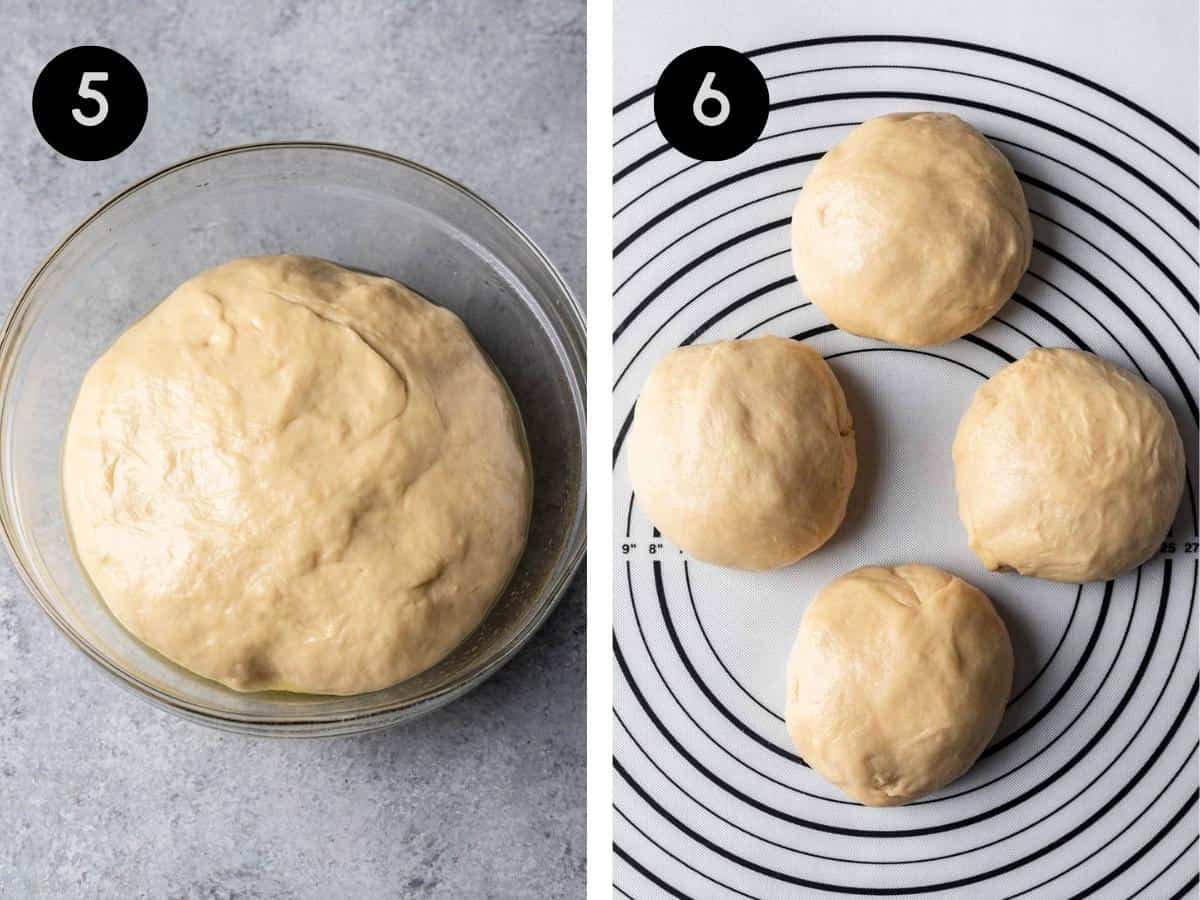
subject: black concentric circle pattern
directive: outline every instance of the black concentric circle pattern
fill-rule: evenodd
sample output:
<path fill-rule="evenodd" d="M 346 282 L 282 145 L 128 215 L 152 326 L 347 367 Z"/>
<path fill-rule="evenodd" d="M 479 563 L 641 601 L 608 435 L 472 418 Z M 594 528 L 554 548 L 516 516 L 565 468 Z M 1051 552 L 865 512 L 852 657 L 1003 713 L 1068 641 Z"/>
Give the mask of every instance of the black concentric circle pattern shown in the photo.
<path fill-rule="evenodd" d="M 1106 87 L 1050 64 L 995 48 L 925 37 L 841 36 L 775 45 L 750 52 L 770 86 L 771 112 L 763 137 L 743 155 L 721 163 L 695 163 L 666 146 L 653 121 L 648 90 L 615 107 L 614 481 L 616 490 L 614 784 L 615 890 L 626 897 L 965 896 L 979 897 L 1191 897 L 1197 889 L 1197 437 L 1198 433 L 1197 146 L 1193 138 Z M 788 229 L 792 204 L 814 162 L 855 124 L 880 113 L 914 108 L 954 111 L 977 126 L 1011 158 L 1028 198 L 1035 226 L 1034 259 L 1013 300 L 979 332 L 941 347 L 904 349 L 848 335 L 833 328 L 799 290 L 790 268 Z M 1139 373 L 1164 393 L 1189 448 L 1187 497 L 1162 553 L 1129 575 L 1106 584 L 1071 586 L 985 572 L 964 545 L 949 476 L 949 439 L 972 390 L 997 369 L 1038 345 L 1085 348 Z M 873 811 L 847 801 L 796 756 L 782 723 L 782 666 L 807 599 L 829 578 L 857 565 L 911 560 L 943 564 L 992 595 L 1010 627 L 1019 660 L 1012 697 L 999 733 L 973 771 L 941 791 L 904 808 Z M 638 389 L 653 363 L 676 345 L 768 333 L 804 340 L 824 355 L 843 382 L 855 419 L 861 467 L 845 525 L 831 543 L 799 565 L 776 573 L 738 574 L 690 561 L 652 528 L 632 498 L 622 453 Z"/>

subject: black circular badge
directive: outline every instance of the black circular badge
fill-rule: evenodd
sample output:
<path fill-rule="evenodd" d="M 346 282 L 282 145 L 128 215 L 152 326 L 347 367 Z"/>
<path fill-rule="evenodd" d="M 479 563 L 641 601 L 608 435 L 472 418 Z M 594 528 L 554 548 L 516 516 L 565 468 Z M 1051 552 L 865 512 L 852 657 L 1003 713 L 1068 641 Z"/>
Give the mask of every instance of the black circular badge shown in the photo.
<path fill-rule="evenodd" d="M 748 149 L 762 133 L 768 116 L 769 94 L 765 79 L 752 61 L 742 53 L 723 46 L 702 46 L 687 51 L 675 58 L 662 73 L 654 91 L 654 113 L 661 132 L 669 143 L 683 154 L 698 160 L 712 161 L 729 159 Z"/>
<path fill-rule="evenodd" d="M 106 47 L 87 45 L 72 48 L 58 55 L 45 66 L 35 83 L 32 100 L 32 112 L 38 130 L 49 145 L 64 156 L 83 161 L 97 161 L 114 157 L 130 146 L 140 133 L 147 117 L 148 99 L 145 83 L 134 65 L 122 55 Z"/>

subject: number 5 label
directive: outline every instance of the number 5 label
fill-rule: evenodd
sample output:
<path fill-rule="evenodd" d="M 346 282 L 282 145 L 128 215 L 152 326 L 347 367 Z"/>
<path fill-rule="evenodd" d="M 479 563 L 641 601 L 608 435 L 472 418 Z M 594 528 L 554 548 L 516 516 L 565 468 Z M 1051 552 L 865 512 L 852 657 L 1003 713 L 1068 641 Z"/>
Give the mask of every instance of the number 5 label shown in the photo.
<path fill-rule="evenodd" d="M 56 56 L 42 69 L 33 88 L 32 107 L 34 123 L 46 143 L 63 156 L 82 161 L 97 161 L 111 158 L 128 148 L 140 134 L 148 114 L 148 97 L 145 83 L 133 63 L 118 52 L 102 46 L 85 45 L 72 48 Z"/>
<path fill-rule="evenodd" d="M 107 118 L 109 110 L 108 100 L 103 94 L 91 87 L 91 83 L 108 81 L 109 76 L 108 72 L 83 72 L 78 92 L 79 98 L 96 102 L 97 111 L 90 115 L 85 115 L 78 107 L 72 108 L 72 114 L 76 122 L 86 127 L 92 127 L 100 124 Z"/>

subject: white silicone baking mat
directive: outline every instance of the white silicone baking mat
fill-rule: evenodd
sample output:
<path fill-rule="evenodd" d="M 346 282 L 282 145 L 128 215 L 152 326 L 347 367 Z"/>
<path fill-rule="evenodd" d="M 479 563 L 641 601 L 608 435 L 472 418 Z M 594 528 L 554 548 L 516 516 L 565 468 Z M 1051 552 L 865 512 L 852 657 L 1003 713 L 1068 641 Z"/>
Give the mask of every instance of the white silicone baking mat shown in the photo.
<path fill-rule="evenodd" d="M 920 36 L 791 33 L 785 28 L 747 51 L 768 80 L 772 107 L 764 134 L 749 151 L 724 163 L 695 163 L 666 146 L 654 122 L 650 92 L 617 91 L 615 112 L 614 607 L 614 882 L 618 897 L 762 897 L 856 895 L 1193 897 L 1197 880 L 1197 290 L 1197 152 L 1193 113 L 1157 116 L 1104 83 L 1020 54 L 1022 47 Z M 1010 158 L 1024 186 L 1036 227 L 1033 261 L 1012 302 L 976 334 L 943 346 L 911 351 L 837 332 L 797 288 L 787 252 L 791 206 L 814 161 L 856 123 L 882 113 L 912 109 L 953 111 L 979 128 Z M 975 387 L 1002 366 L 1036 346 L 1082 347 L 1142 374 L 1166 396 L 1189 449 L 1189 489 L 1164 553 L 1116 582 L 1078 587 L 986 572 L 967 547 L 956 512 L 949 451 L 954 429 Z M 914 560 L 945 566 L 988 592 L 1007 621 L 1017 654 L 1014 695 L 994 743 L 965 778 L 905 808 L 873 810 L 849 803 L 794 755 L 781 719 L 785 657 L 808 599 L 828 580 L 858 565 Z M 656 534 L 632 498 L 623 444 L 638 390 L 655 361 L 678 345 L 768 333 L 802 340 L 826 356 L 846 390 L 857 428 L 859 471 L 846 522 L 830 544 L 798 565 L 773 573 L 744 574 L 692 561 Z M 1195 78 L 1193 62 L 1178 76 Z"/>

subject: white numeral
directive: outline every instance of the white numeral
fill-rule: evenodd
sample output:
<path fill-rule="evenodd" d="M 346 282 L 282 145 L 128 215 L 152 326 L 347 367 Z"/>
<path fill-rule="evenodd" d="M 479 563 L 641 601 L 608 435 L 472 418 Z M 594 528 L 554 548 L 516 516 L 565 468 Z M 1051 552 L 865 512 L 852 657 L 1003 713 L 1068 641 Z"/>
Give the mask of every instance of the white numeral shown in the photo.
<path fill-rule="evenodd" d="M 91 87 L 91 83 L 107 81 L 109 77 L 108 72 L 83 72 L 78 94 L 81 99 L 94 101 L 97 105 L 97 111 L 90 115 L 86 115 L 77 107 L 72 109 L 72 114 L 75 120 L 81 125 L 89 127 L 99 125 L 107 118 L 109 107 L 107 99 L 103 94 Z"/>
<path fill-rule="evenodd" d="M 701 124 L 712 127 L 719 126 L 728 119 L 730 112 L 730 103 L 728 97 L 722 92 L 712 88 L 716 73 L 707 72 L 693 103 L 693 113 L 695 117 Z M 719 111 L 714 115 L 709 115 L 704 112 L 703 105 L 706 100 L 715 100 L 719 106 Z"/>

